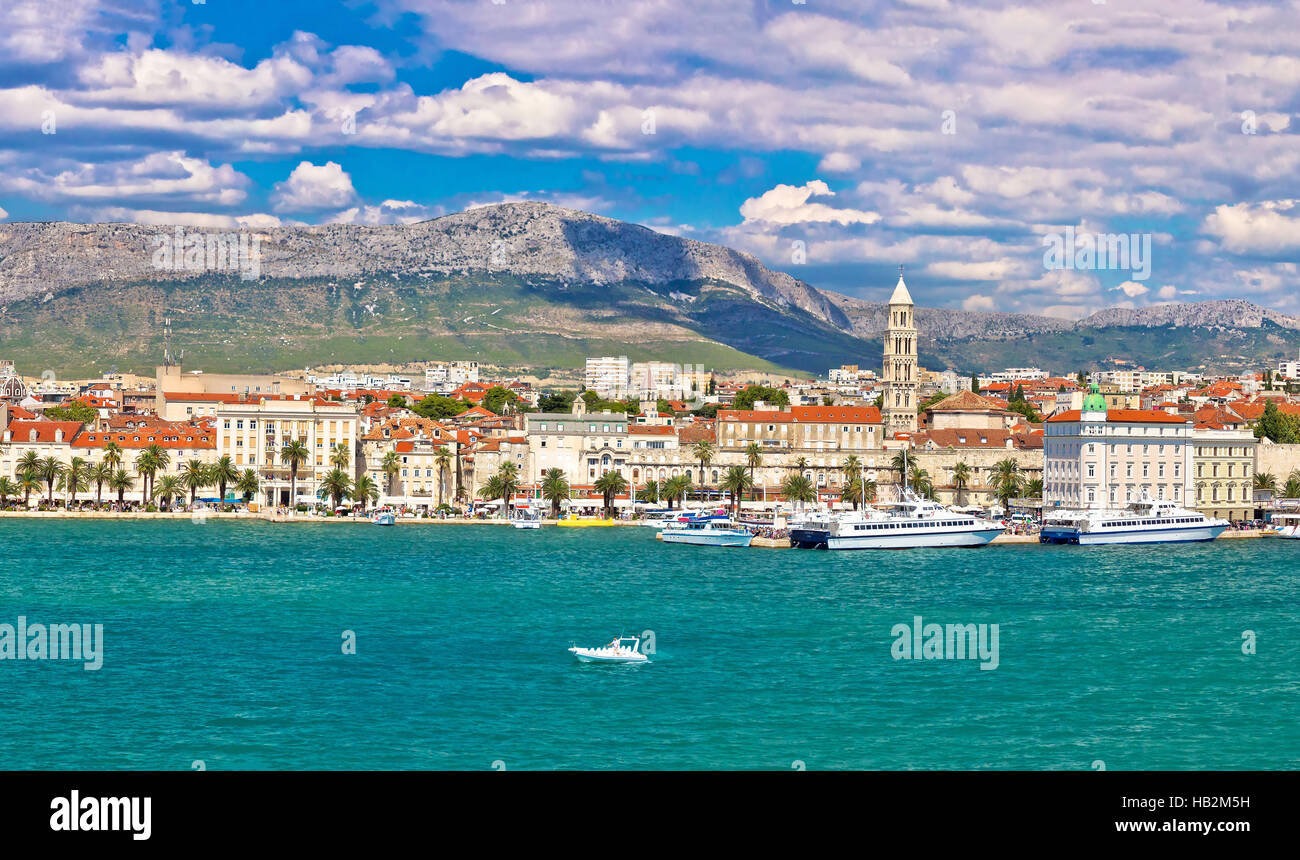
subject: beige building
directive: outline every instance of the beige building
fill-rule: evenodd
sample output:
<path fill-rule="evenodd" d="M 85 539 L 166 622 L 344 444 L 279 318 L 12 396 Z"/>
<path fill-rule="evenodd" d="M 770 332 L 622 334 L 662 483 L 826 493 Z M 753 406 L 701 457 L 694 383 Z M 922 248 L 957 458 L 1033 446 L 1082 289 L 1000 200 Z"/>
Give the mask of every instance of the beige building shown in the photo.
<path fill-rule="evenodd" d="M 220 403 L 215 416 L 218 455 L 229 455 L 237 469 L 253 467 L 262 479 L 262 497 L 271 505 L 290 505 L 290 466 L 282 462 L 281 449 L 294 438 L 308 448 L 308 459 L 298 465 L 295 502 L 316 503 L 318 479 L 332 469 L 331 457 L 336 445 L 342 444 L 349 453 L 346 471 L 353 479 L 359 472 L 359 415 L 353 404 L 303 396 L 275 398 L 268 397 Z"/>
<path fill-rule="evenodd" d="M 1257 440 L 1250 430 L 1198 428 L 1192 432 L 1193 458 L 1194 505 L 1189 505 L 1207 515 L 1234 520 L 1250 519 L 1254 516 L 1253 486 Z"/>
<path fill-rule="evenodd" d="M 576 398 L 573 413 L 530 413 L 525 415 L 525 434 L 529 448 L 526 460 L 525 483 L 535 484 L 540 482 L 545 472 L 552 468 L 560 468 L 574 489 L 588 486 L 607 471 L 621 471 L 631 482 L 632 476 L 625 468 L 631 450 L 628 433 L 629 417 L 624 413 L 587 413 L 582 398 Z"/>
<path fill-rule="evenodd" d="M 317 389 L 314 384 L 293 377 L 274 375 L 208 373 L 201 371 L 184 372 L 181 365 L 157 365 L 155 373 L 156 410 L 160 417 L 164 415 L 165 399 L 169 393 L 180 394 L 219 394 L 249 397 L 260 395 L 270 396 L 313 395 Z M 185 420 L 178 417 L 167 420 Z"/>
<path fill-rule="evenodd" d="M 882 413 L 885 432 L 891 438 L 897 433 L 913 432 L 917 427 L 918 388 L 920 375 L 918 364 L 917 331 L 914 318 L 914 304 L 900 272 L 900 276 L 888 303 L 888 325 L 884 340 Z"/>

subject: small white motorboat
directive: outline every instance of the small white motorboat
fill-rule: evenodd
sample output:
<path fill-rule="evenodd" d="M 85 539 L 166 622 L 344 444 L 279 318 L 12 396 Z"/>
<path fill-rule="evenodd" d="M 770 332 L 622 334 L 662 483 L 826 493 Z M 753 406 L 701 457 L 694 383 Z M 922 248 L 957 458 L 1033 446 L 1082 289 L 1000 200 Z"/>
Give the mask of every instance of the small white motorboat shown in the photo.
<path fill-rule="evenodd" d="M 632 663 L 648 662 L 648 656 L 640 651 L 640 639 L 636 637 L 618 637 L 605 646 L 593 648 L 571 646 L 568 650 L 581 662 Z"/>
<path fill-rule="evenodd" d="M 394 510 L 390 509 L 379 509 L 372 515 L 371 519 L 372 523 L 376 525 L 391 526 L 395 525 L 396 514 Z"/>
<path fill-rule="evenodd" d="M 751 532 L 734 522 L 724 519 L 693 519 L 686 522 L 670 525 L 659 532 L 662 542 L 711 546 L 732 547 L 749 547 L 754 536 Z"/>

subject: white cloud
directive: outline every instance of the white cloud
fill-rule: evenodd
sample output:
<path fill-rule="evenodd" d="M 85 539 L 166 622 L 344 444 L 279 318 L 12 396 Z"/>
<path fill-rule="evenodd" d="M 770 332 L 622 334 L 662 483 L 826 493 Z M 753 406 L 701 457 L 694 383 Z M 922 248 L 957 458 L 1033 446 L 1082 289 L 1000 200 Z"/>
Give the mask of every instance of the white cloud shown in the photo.
<path fill-rule="evenodd" d="M 1135 298 L 1146 294 L 1150 291 L 1145 285 L 1131 280 L 1122 283 L 1113 289 L 1123 292 L 1128 298 Z"/>
<path fill-rule="evenodd" d="M 812 180 L 801 186 L 779 185 L 756 198 L 747 199 L 740 207 L 740 213 L 746 222 L 762 222 L 787 225 L 814 222 L 849 224 L 870 224 L 880 220 L 880 214 L 860 210 L 835 208 L 823 203 L 809 202 L 811 197 L 830 197 L 835 195 L 823 180 Z"/>
<path fill-rule="evenodd" d="M 843 173 L 857 171 L 861 165 L 860 159 L 850 154 L 839 152 L 832 152 L 827 154 L 822 158 L 817 167 L 818 172 Z"/>
<path fill-rule="evenodd" d="M 355 200 L 356 194 L 349 174 L 343 171 L 340 164 L 331 161 L 319 166 L 303 160 L 292 172 L 286 181 L 276 185 L 272 198 L 276 211 L 295 211 L 328 209 L 343 206 Z"/>
<path fill-rule="evenodd" d="M 1235 253 L 1280 252 L 1300 249 L 1300 210 L 1295 199 L 1218 206 L 1203 222 L 1201 232 L 1217 237 L 1224 248 Z"/>
<path fill-rule="evenodd" d="M 969 311 L 991 312 L 997 309 L 996 304 L 992 297 L 985 295 L 975 294 L 966 298 L 962 303 L 962 309 Z"/>

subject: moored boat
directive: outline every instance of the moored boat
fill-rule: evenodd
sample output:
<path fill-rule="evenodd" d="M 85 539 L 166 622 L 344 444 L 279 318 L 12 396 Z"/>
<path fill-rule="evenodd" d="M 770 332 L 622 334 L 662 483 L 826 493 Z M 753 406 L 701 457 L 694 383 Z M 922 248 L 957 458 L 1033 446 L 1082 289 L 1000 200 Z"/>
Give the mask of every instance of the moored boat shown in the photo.
<path fill-rule="evenodd" d="M 750 531 L 729 520 L 725 520 L 709 518 L 690 521 L 667 526 L 660 531 L 660 537 L 666 543 L 690 544 L 695 545 L 733 547 L 748 547 L 752 541 L 753 535 Z"/>
<path fill-rule="evenodd" d="M 790 529 L 791 546 L 804 549 L 896 549 L 985 546 L 1005 530 L 1002 524 L 967 514 L 955 512 L 931 500 L 918 497 L 911 490 L 904 490 L 902 501 L 840 514 L 806 518 Z"/>
<path fill-rule="evenodd" d="M 1230 525 L 1227 520 L 1207 517 L 1199 512 L 1183 508 L 1170 501 L 1142 499 L 1122 509 L 1105 509 L 1062 512 L 1046 515 L 1040 537 L 1042 543 L 1092 545 L 1213 541 Z"/>

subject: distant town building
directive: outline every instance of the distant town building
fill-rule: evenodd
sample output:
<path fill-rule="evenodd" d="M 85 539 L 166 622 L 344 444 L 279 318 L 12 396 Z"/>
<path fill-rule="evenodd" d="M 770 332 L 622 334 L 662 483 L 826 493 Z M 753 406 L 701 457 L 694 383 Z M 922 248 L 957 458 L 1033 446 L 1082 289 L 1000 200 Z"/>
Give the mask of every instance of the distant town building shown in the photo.
<path fill-rule="evenodd" d="M 585 363 L 584 382 L 586 389 L 594 391 L 602 397 L 609 398 L 625 396 L 630 384 L 630 368 L 627 356 L 588 357 Z"/>

